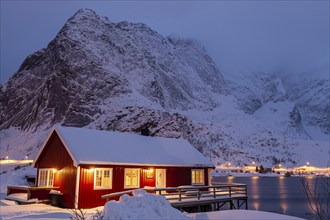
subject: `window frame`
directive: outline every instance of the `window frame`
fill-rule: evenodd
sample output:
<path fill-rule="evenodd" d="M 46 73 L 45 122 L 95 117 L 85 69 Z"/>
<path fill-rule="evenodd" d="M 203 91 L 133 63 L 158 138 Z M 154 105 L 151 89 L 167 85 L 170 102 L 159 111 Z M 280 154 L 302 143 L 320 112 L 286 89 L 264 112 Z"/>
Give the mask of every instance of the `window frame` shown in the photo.
<path fill-rule="evenodd" d="M 192 169 L 191 172 L 191 185 L 205 185 L 205 170 L 203 169 Z M 202 172 L 202 183 L 198 182 L 196 182 L 196 172 Z M 195 178 L 194 176 L 195 182 L 193 182 L 193 176 L 195 172 Z"/>
<path fill-rule="evenodd" d="M 95 168 L 94 171 L 94 176 L 93 189 L 95 190 L 112 189 L 113 181 L 113 168 Z M 109 182 L 110 180 L 109 186 L 103 186 L 104 173 L 106 173 L 103 171 L 109 171 Z M 96 179 L 97 171 L 102 171 L 101 178 L 101 186 L 96 186 Z"/>
<path fill-rule="evenodd" d="M 53 168 L 40 168 L 38 171 L 38 187 L 53 187 L 54 185 L 55 173 Z M 42 185 L 40 184 L 44 181 L 41 181 L 41 175 L 42 177 L 41 173 L 45 171 L 46 173 L 46 177 L 45 182 L 46 180 L 46 185 Z"/>
<path fill-rule="evenodd" d="M 140 173 L 141 169 L 139 168 L 125 168 L 124 171 L 124 189 L 126 189 L 139 188 L 140 186 Z M 130 185 L 126 185 L 126 172 L 130 170 L 136 170 L 137 172 L 137 185 L 135 186 Z"/>

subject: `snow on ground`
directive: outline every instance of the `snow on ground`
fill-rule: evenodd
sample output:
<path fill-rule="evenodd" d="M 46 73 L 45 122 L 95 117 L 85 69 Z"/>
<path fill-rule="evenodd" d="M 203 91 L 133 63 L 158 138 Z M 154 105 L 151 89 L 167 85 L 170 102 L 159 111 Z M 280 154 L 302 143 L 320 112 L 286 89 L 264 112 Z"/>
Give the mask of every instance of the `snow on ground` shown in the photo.
<path fill-rule="evenodd" d="M 191 217 L 195 220 L 228 220 L 226 219 L 235 220 L 241 220 L 245 219 L 262 220 L 268 219 L 266 220 L 298 220 L 302 218 L 285 215 L 267 212 L 258 211 L 252 210 L 225 210 L 227 211 L 222 211 L 210 212 L 202 213 L 190 214 Z"/>
<path fill-rule="evenodd" d="M 199 213 L 190 214 L 181 212 L 171 207 L 168 201 L 163 196 L 147 193 L 143 190 L 134 190 L 133 196 L 123 195 L 119 201 L 110 201 L 105 204 L 103 211 L 103 219 L 180 219 L 203 220 L 239 219 L 256 219 L 291 220 L 299 220 L 300 218 L 273 213 L 249 210 L 233 210 Z M 72 215 L 72 210 L 59 208 L 44 204 L 18 205 L 11 203 L 7 203 L 0 202 L 0 219 L 54 219 L 69 219 Z M 95 219 L 97 215 L 97 211 L 101 211 L 102 207 L 98 207 L 93 209 L 85 209 L 84 211 L 86 219 Z"/>
<path fill-rule="evenodd" d="M 0 219 L 68 219 L 73 216 L 72 215 L 72 211 L 71 213 L 69 209 L 64 209 L 48 205 L 42 204 L 33 204 L 29 205 L 12 205 L 0 206 Z M 87 209 L 83 211 L 87 214 L 86 215 L 87 219 L 93 219 L 93 215 L 97 214 L 96 213 L 97 208 L 93 209 Z M 100 208 L 97 209 L 100 210 Z"/>
<path fill-rule="evenodd" d="M 73 210 L 60 208 L 49 205 L 43 204 L 38 204 L 18 205 L 16 202 L 4 199 L 7 195 L 3 193 L 0 193 L 0 219 L 53 219 L 51 220 L 60 219 L 68 219 L 73 216 Z M 86 219 L 94 219 L 94 216 L 97 216 L 98 211 L 102 211 L 103 207 L 97 207 L 90 209 L 84 209 L 83 211 L 85 214 Z"/>
<path fill-rule="evenodd" d="M 103 212 L 103 215 L 105 219 L 160 219 L 189 219 L 189 217 L 185 214 L 176 209 L 172 208 L 169 202 L 162 196 L 148 193 L 143 190 L 133 190 L 133 196 L 124 195 L 120 197 L 119 201 L 110 201 L 105 204 Z"/>

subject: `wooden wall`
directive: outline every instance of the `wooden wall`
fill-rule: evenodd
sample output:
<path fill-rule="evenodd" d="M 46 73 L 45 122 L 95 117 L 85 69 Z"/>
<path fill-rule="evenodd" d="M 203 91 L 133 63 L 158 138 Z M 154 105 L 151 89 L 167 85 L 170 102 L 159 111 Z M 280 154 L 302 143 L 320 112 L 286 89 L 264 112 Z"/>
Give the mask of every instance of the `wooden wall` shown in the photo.
<path fill-rule="evenodd" d="M 166 187 L 176 187 L 182 185 L 191 185 L 191 169 L 198 169 L 195 167 L 161 167 L 139 166 L 105 166 L 97 165 L 93 166 L 87 165 L 81 165 L 80 179 L 79 190 L 79 208 L 90 208 L 105 205 L 106 200 L 101 198 L 101 196 L 107 194 L 115 192 L 125 191 L 131 189 L 124 189 L 124 168 L 140 168 L 140 188 L 147 186 L 155 187 L 155 179 L 156 169 L 166 169 Z M 94 172 L 93 168 L 107 168 L 113 168 L 113 176 L 112 189 L 102 189 L 94 190 Z M 147 178 L 147 168 L 153 168 L 154 170 L 152 178 Z M 208 175 L 207 168 L 200 168 L 205 170 L 205 185 L 208 185 Z"/>
<path fill-rule="evenodd" d="M 63 205 L 69 208 L 73 208 L 74 206 L 75 187 L 76 183 L 76 177 L 77 169 L 73 165 L 73 161 L 57 134 L 53 132 L 45 146 L 37 161 L 36 162 L 36 166 L 38 169 L 43 168 L 53 168 L 57 170 L 54 176 L 54 186 L 60 188 L 60 192 L 63 193 Z M 38 184 L 38 175 L 37 177 L 36 184 Z"/>

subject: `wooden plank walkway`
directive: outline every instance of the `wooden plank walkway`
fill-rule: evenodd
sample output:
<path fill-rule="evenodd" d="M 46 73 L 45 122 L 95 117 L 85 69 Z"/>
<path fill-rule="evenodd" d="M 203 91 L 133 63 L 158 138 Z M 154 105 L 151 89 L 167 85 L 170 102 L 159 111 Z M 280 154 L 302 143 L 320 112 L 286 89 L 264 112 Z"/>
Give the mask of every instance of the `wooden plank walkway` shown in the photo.
<path fill-rule="evenodd" d="M 222 207 L 227 204 L 229 207 L 229 209 L 240 209 L 244 204 L 246 209 L 248 209 L 247 200 L 248 199 L 247 192 L 247 188 L 246 184 L 240 184 L 234 183 L 232 184 L 225 184 L 209 186 L 184 186 L 176 187 L 160 188 L 148 187 L 144 188 L 146 191 L 155 193 L 163 196 L 170 202 L 171 206 L 180 210 L 188 211 L 193 209 L 200 212 L 204 210 L 209 211 L 214 210 L 212 211 L 218 210 Z M 124 194 L 130 194 L 135 190 L 130 190 L 126 191 L 108 194 L 101 197 L 108 200 L 107 201 L 111 198 L 120 196 Z"/>

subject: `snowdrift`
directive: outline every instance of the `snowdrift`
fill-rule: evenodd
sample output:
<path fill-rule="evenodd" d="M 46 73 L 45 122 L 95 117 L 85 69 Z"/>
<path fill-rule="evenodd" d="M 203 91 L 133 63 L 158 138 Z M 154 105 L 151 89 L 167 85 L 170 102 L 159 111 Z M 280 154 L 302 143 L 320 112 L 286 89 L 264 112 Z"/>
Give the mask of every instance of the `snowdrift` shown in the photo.
<path fill-rule="evenodd" d="M 119 201 L 110 201 L 105 204 L 103 212 L 103 218 L 106 219 L 161 219 L 191 219 L 186 215 L 178 210 L 171 207 L 169 202 L 162 196 L 148 193 L 144 190 L 133 190 L 133 196 L 124 195 L 120 197 Z"/>

